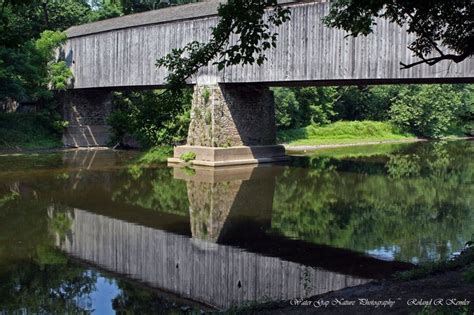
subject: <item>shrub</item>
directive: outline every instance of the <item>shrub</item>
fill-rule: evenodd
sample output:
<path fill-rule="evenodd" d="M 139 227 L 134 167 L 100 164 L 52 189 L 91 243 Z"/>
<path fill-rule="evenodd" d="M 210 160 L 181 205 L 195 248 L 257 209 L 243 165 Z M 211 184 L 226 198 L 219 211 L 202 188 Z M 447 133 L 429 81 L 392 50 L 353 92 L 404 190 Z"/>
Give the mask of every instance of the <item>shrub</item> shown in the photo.
<path fill-rule="evenodd" d="M 430 138 L 439 138 L 444 136 L 459 123 L 459 115 L 463 108 L 461 96 L 451 85 L 422 85 L 403 90 L 390 109 L 390 113 L 391 121 L 405 130 L 413 132 L 418 135 Z"/>
<path fill-rule="evenodd" d="M 196 154 L 193 152 L 187 152 L 183 153 L 180 157 L 180 159 L 186 162 L 188 162 L 195 159 L 196 158 Z"/>
<path fill-rule="evenodd" d="M 48 148 L 61 146 L 59 129 L 58 131 L 53 125 L 56 124 L 47 115 L 43 115 L 22 113 L 0 113 L 0 148 L 14 148 L 18 147 L 27 148 Z"/>
<path fill-rule="evenodd" d="M 187 136 L 188 127 L 190 120 L 190 112 L 192 95 L 191 90 L 185 90 L 181 93 L 176 95 L 169 95 L 160 90 L 154 90 L 150 91 L 114 93 L 114 101 L 118 109 L 109 116 L 108 121 L 112 128 L 115 142 L 120 142 L 125 134 L 133 135 L 144 147 L 148 147 L 164 145 L 172 145 L 183 142 Z"/>

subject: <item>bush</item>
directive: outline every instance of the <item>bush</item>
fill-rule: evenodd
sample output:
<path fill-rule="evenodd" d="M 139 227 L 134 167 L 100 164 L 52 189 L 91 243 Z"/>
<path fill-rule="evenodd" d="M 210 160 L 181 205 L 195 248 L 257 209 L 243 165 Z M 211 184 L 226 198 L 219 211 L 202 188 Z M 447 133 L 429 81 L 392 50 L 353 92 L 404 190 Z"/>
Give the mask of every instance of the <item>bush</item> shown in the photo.
<path fill-rule="evenodd" d="M 407 131 L 411 131 L 420 136 L 431 138 L 439 138 L 447 135 L 449 131 L 454 129 L 460 122 L 459 116 L 463 110 L 463 105 L 461 95 L 450 85 L 422 85 L 404 89 L 394 102 L 390 110 L 391 121 L 395 124 Z"/>
<path fill-rule="evenodd" d="M 318 125 L 322 125 L 330 123 L 332 118 L 335 114 L 333 110 L 333 105 L 336 98 L 336 88 L 314 88 L 273 88 L 275 98 L 276 110 L 276 118 L 277 126 L 282 130 L 302 127 L 311 124 Z"/>
<path fill-rule="evenodd" d="M 164 145 L 173 145 L 185 141 L 190 120 L 190 112 L 192 95 L 191 90 L 186 90 L 177 95 L 170 95 L 160 90 L 155 90 L 151 91 L 115 93 L 114 101 L 118 109 L 109 116 L 108 123 L 111 125 L 115 142 L 120 142 L 126 133 L 135 137 L 144 147 L 148 147 Z"/>
<path fill-rule="evenodd" d="M 196 154 L 193 152 L 187 152 L 183 153 L 180 157 L 180 159 L 186 162 L 188 162 L 195 159 L 196 158 Z"/>
<path fill-rule="evenodd" d="M 474 85 L 456 84 L 458 85 L 395 85 L 332 87 L 304 88 L 273 88 L 276 105 L 276 119 L 279 130 L 285 130 L 299 128 L 310 125 L 323 125 L 342 120 L 357 121 L 390 121 L 406 132 L 414 133 L 420 136 L 436 138 L 448 135 L 474 134 Z"/>
<path fill-rule="evenodd" d="M 61 146 L 60 135 L 54 128 L 51 121 L 47 116 L 43 115 L 20 113 L 0 113 L 0 148 L 14 148 L 18 147 L 25 148 L 49 148 Z"/>

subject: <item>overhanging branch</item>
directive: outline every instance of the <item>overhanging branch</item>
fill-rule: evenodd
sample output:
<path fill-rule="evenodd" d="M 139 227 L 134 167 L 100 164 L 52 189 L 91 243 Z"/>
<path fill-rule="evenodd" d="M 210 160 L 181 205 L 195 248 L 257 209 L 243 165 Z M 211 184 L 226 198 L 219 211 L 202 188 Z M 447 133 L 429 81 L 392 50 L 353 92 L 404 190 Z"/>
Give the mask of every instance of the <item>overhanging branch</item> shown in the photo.
<path fill-rule="evenodd" d="M 408 69 L 421 64 L 427 64 L 430 66 L 432 66 L 444 60 L 449 60 L 453 61 L 457 63 L 461 62 L 469 57 L 472 54 L 469 52 L 467 52 L 460 55 L 450 54 L 444 54 L 436 57 L 428 58 L 422 58 L 422 60 L 410 64 L 406 64 L 402 62 L 400 62 L 401 68 L 401 70 L 406 69 Z"/>

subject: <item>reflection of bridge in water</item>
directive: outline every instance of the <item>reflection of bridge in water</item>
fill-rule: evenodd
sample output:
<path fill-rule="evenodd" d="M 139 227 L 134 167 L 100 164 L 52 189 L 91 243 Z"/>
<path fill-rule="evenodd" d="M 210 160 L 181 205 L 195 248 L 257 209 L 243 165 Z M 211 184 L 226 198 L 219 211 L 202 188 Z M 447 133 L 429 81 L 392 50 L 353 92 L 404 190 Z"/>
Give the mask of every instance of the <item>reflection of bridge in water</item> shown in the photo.
<path fill-rule="evenodd" d="M 192 170 L 174 169 L 174 178 L 187 181 L 189 205 L 189 218 L 176 215 L 151 213 L 137 209 L 136 218 L 127 212 L 111 209 L 100 209 L 100 201 L 91 202 L 85 198 L 74 198 L 60 202 L 74 207 L 71 231 L 58 245 L 61 249 L 74 256 L 105 269 L 128 276 L 162 290 L 196 301 L 222 308 L 248 301 L 281 300 L 314 295 L 365 283 L 371 279 L 385 276 L 396 270 L 407 268 L 408 264 L 384 261 L 351 251 L 289 239 L 269 233 L 276 176 L 282 171 L 277 167 L 240 167 L 228 169 L 196 169 Z M 149 214 L 140 216 L 140 210 Z"/>
<path fill-rule="evenodd" d="M 109 270 L 126 275 L 155 287 L 169 291 L 186 298 L 202 302 L 206 304 L 224 308 L 247 301 L 279 300 L 318 294 L 364 283 L 368 280 L 311 267 L 273 257 L 264 256 L 233 247 L 211 243 L 178 235 L 75 209 L 71 235 L 60 247 L 68 253 Z"/>

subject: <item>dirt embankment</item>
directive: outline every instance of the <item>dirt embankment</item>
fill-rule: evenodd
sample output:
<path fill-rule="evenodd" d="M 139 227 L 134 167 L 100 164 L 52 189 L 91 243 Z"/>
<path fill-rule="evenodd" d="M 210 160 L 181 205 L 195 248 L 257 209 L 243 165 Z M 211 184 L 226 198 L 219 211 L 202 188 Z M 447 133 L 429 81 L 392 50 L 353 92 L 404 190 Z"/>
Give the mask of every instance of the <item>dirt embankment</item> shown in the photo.
<path fill-rule="evenodd" d="M 302 300 L 296 300 L 262 305 L 245 313 L 262 314 L 348 314 L 352 315 L 381 314 L 421 314 L 474 314 L 474 283 L 468 283 L 463 277 L 464 269 L 454 271 L 450 271 L 417 280 L 404 281 L 386 280 L 367 284 L 321 295 Z"/>

